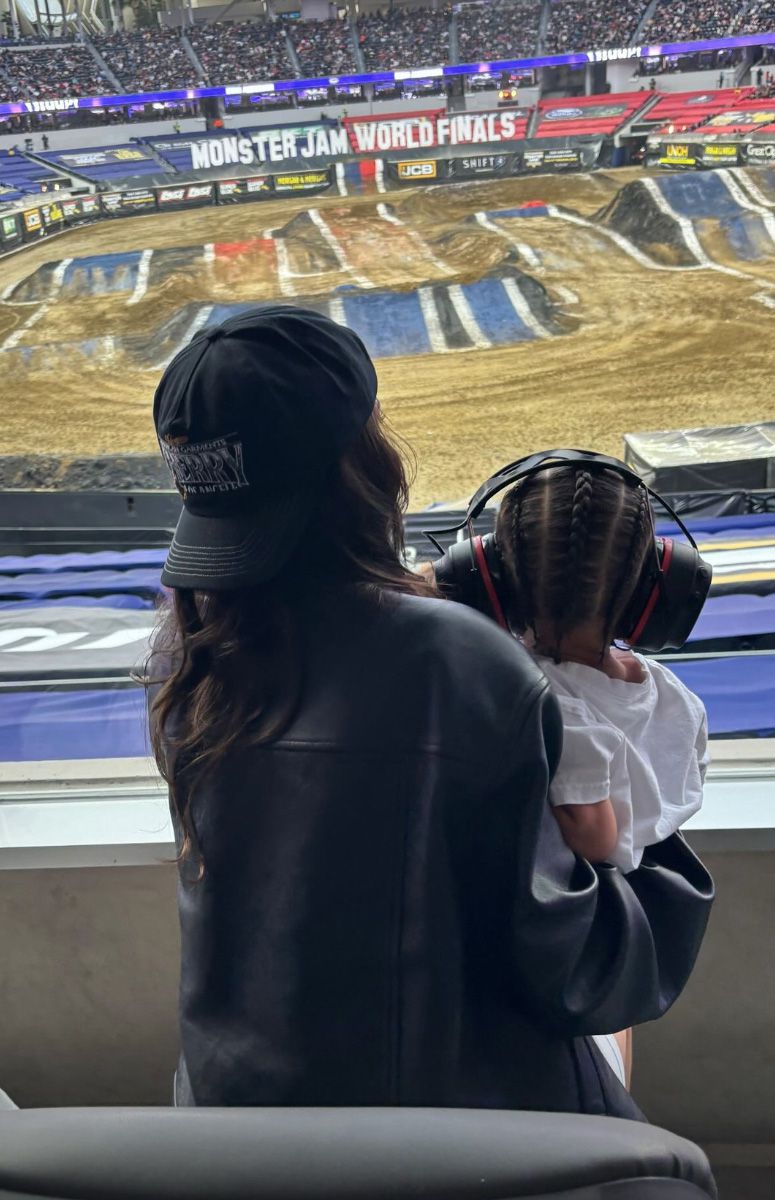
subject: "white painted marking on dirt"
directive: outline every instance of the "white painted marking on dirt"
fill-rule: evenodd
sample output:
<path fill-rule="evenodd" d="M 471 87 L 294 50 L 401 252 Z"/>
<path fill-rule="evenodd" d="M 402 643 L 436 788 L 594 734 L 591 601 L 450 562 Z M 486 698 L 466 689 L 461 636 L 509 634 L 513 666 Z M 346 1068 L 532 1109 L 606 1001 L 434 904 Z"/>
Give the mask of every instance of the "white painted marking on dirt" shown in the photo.
<path fill-rule="evenodd" d="M 150 265 L 153 254 L 153 250 L 145 249 L 142 253 L 138 264 L 136 282 L 134 290 L 127 302 L 127 305 L 133 305 L 138 303 L 145 295 L 147 290 Z"/>
<path fill-rule="evenodd" d="M 57 295 L 63 286 L 65 274 L 68 268 L 73 261 L 72 257 L 65 258 L 59 262 L 52 275 L 51 282 L 52 282 L 51 295 L 52 298 Z"/>
<path fill-rule="evenodd" d="M 513 308 L 524 324 L 539 338 L 547 338 L 552 336 L 550 331 L 533 311 L 529 303 L 514 279 L 506 277 L 501 280 L 503 288 Z"/>
<path fill-rule="evenodd" d="M 398 226 L 404 226 L 405 223 L 392 212 L 387 204 L 381 202 L 377 204 L 377 213 L 382 219 Z"/>
<path fill-rule="evenodd" d="M 685 243 L 689 251 L 700 265 L 706 268 L 739 278 L 747 278 L 746 274 L 733 268 L 727 267 L 712 260 L 703 249 L 691 220 L 677 212 L 669 203 L 655 180 L 647 178 L 639 181 L 641 185 L 649 192 L 660 211 L 673 220 L 680 230 Z"/>
<path fill-rule="evenodd" d="M 319 230 L 324 240 L 334 254 L 341 268 L 349 273 L 359 286 L 366 288 L 373 288 L 374 284 L 356 270 L 348 261 L 343 248 L 341 244 L 323 218 L 317 208 L 307 210 L 310 218 Z"/>
<path fill-rule="evenodd" d="M 49 303 L 42 303 L 38 309 L 34 312 L 11 333 L 0 346 L 0 351 L 10 350 L 17 346 L 28 330 L 34 326 L 48 311 L 49 307 Z"/>
<path fill-rule="evenodd" d="M 453 276 L 456 272 L 434 254 L 429 245 L 416 231 L 407 226 L 405 222 L 391 212 L 386 204 L 380 202 L 377 206 L 377 213 L 383 220 L 403 228 L 407 236 L 417 248 L 423 258 L 431 262 L 442 275 Z"/>
<path fill-rule="evenodd" d="M 271 238 L 275 247 L 278 281 L 282 295 L 286 297 L 296 296 L 296 289 L 292 281 L 293 273 L 291 269 L 287 246 L 284 238 Z"/>
<path fill-rule="evenodd" d="M 429 340 L 431 350 L 436 353 L 445 352 L 449 349 L 446 342 L 431 287 L 421 287 L 418 291 L 418 297 Z"/>
<path fill-rule="evenodd" d="M 476 320 L 468 302 L 460 286 L 455 284 L 448 287 L 448 294 L 463 327 L 476 348 L 484 349 L 490 347 L 491 343 L 481 330 Z"/>
<path fill-rule="evenodd" d="M 329 299 L 329 317 L 336 323 L 346 327 L 347 323 L 343 299 L 340 297 L 333 297 Z"/>
<path fill-rule="evenodd" d="M 342 162 L 336 162 L 335 172 L 336 180 L 339 195 L 344 196 L 348 196 L 348 191 L 345 176 L 345 168 Z"/>
<path fill-rule="evenodd" d="M 192 320 L 178 343 L 167 357 L 150 369 L 154 371 L 164 370 L 172 360 L 206 324 L 213 310 L 214 305 L 204 305 Z"/>
<path fill-rule="evenodd" d="M 761 292 L 755 294 L 752 298 L 756 301 L 769 308 L 775 309 L 775 293 Z"/>
<path fill-rule="evenodd" d="M 736 203 L 745 210 L 756 214 L 762 222 L 763 226 L 771 241 L 775 242 L 775 216 L 768 208 L 756 203 L 747 196 L 729 169 L 718 169 L 716 173 Z"/>
<path fill-rule="evenodd" d="M 213 263 L 215 259 L 215 246 L 213 243 L 203 244 L 203 261 L 209 265 Z"/>
<path fill-rule="evenodd" d="M 574 305 L 579 303 L 579 297 L 573 290 L 564 285 L 554 284 L 554 289 L 559 297 L 565 304 Z"/>
<path fill-rule="evenodd" d="M 485 211 L 480 211 L 475 214 L 475 219 L 480 226 L 497 234 L 514 246 L 530 268 L 538 271 L 542 269 L 541 257 L 532 247 L 518 239 L 512 234 L 489 219 Z"/>
<path fill-rule="evenodd" d="M 490 220 L 485 212 L 481 211 L 475 214 L 475 219 L 482 227 L 499 235 L 515 247 L 528 266 L 537 271 L 543 270 L 540 255 L 528 244 L 523 242 L 508 231 Z"/>
<path fill-rule="evenodd" d="M 759 188 L 757 183 L 750 177 L 750 171 L 739 171 L 738 176 L 740 182 L 754 201 L 765 207 L 771 208 L 775 206 L 775 202 L 771 201 Z"/>
<path fill-rule="evenodd" d="M 630 257 L 644 267 L 653 270 L 682 271 L 700 269 L 696 267 L 674 267 L 658 263 L 647 256 L 630 240 L 616 231 L 602 225 L 598 225 L 573 213 L 562 210 L 553 205 L 547 205 L 547 213 L 551 216 L 590 230 L 609 239 Z"/>
<path fill-rule="evenodd" d="M 383 161 L 379 159 L 375 161 L 375 182 L 377 190 L 380 194 L 386 193 L 386 187 L 384 181 L 384 166 Z"/>

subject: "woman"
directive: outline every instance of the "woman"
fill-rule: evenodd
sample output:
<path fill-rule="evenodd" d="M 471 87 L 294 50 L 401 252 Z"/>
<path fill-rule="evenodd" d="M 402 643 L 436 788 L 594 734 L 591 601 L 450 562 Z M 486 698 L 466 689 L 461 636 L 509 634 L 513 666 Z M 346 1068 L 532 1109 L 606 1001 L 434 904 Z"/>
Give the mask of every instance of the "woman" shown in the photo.
<path fill-rule="evenodd" d="M 615 868 L 578 861 L 565 845 L 546 799 L 560 750 L 562 722 L 544 677 L 519 644 L 479 614 L 425 595 L 428 585 L 401 565 L 404 471 L 377 409 L 375 371 L 358 337 L 313 312 L 278 305 L 247 313 L 199 336 L 170 363 L 157 390 L 154 412 L 160 443 L 185 505 L 162 578 L 174 592 L 152 658 L 151 728 L 157 761 L 169 784 L 180 857 L 181 1047 L 177 1103 L 204 1105 L 424 1105 L 546 1109 L 637 1116 L 639 1112 L 587 1038 L 661 1015 L 682 989 L 702 936 L 709 901 L 685 882 L 671 848 L 625 879 Z M 677 955 L 662 956 L 664 888 L 683 885 L 696 904 L 693 935 Z"/>

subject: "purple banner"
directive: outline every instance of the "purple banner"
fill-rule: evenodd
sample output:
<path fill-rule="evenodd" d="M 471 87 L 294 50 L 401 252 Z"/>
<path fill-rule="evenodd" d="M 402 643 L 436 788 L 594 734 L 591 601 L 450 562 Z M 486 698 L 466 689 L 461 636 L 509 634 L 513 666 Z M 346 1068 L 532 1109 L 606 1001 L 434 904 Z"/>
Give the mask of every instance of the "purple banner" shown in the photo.
<path fill-rule="evenodd" d="M 3 102 L 0 106 L 0 115 L 36 113 L 66 113 L 84 109 L 193 101 L 210 97 L 232 97 L 260 92 L 265 94 L 341 85 L 345 87 L 381 83 L 400 83 L 427 77 L 447 77 L 486 74 L 562 66 L 584 66 L 590 63 L 604 63 L 775 44 L 775 30 L 771 33 L 662 44 L 640 45 L 509 60 L 501 60 L 441 67 L 437 65 L 405 71 L 381 72 L 289 80 L 267 83 L 257 81 L 247 84 L 107 96 L 58 98 L 53 100 Z"/>

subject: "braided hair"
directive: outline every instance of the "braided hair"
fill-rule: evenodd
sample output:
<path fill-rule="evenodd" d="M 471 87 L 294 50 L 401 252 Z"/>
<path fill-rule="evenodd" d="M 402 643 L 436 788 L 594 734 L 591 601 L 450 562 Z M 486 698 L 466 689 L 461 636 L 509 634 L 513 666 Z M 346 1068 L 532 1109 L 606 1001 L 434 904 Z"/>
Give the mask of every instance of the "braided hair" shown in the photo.
<path fill-rule="evenodd" d="M 624 619 L 654 538 L 648 496 L 643 486 L 632 485 L 616 472 L 608 469 L 590 471 L 587 467 L 570 465 L 543 470 L 515 484 L 505 495 L 498 514 L 496 537 L 504 564 L 508 615 L 513 628 L 519 633 L 532 632 L 541 651 L 561 662 L 563 640 L 578 626 L 591 622 L 600 623 L 602 656 L 613 639 L 627 636 Z"/>

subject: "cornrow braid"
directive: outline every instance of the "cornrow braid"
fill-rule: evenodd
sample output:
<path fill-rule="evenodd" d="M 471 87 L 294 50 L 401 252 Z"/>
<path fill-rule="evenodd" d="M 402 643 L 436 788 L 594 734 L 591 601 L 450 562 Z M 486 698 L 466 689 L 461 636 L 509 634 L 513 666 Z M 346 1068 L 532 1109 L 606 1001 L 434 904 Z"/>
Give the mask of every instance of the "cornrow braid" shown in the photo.
<path fill-rule="evenodd" d="M 522 625 L 528 630 L 534 626 L 535 618 L 534 603 L 529 580 L 530 574 L 522 565 L 527 563 L 528 547 L 524 526 L 520 489 L 515 489 L 513 496 L 512 524 L 513 544 L 515 555 L 515 564 L 516 598 Z"/>
<path fill-rule="evenodd" d="M 605 624 L 606 644 L 610 644 L 614 636 L 624 636 L 630 632 L 617 629 L 631 597 L 640 574 L 651 539 L 645 535 L 650 534 L 652 524 L 648 493 L 644 487 L 637 486 L 637 504 L 633 513 L 632 528 L 627 555 L 623 557 L 620 571 L 615 584 L 611 591 L 610 602 L 604 618 Z M 626 489 L 631 486 L 622 479 L 622 488 Z"/>
<path fill-rule="evenodd" d="M 574 490 L 570 516 L 566 565 L 567 578 L 574 581 L 578 578 L 589 542 L 589 524 L 592 514 L 594 495 L 593 476 L 588 470 L 580 470 L 576 473 Z M 579 598 L 578 592 L 574 589 L 565 624 L 575 616 L 577 610 Z"/>

